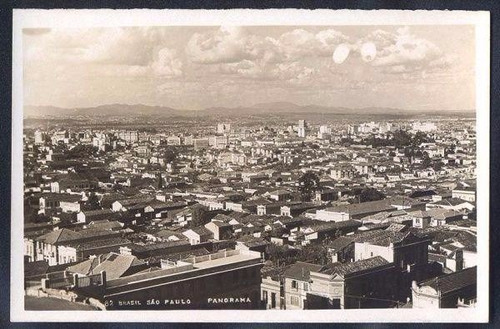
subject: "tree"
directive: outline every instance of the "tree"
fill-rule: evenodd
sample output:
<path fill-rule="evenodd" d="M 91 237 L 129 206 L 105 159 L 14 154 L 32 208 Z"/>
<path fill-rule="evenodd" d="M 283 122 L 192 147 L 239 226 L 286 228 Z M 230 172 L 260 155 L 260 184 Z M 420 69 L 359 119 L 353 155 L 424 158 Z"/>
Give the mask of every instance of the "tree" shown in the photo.
<path fill-rule="evenodd" d="M 442 169 L 443 165 L 441 161 L 437 161 L 433 163 L 432 167 L 434 170 L 434 171 L 438 172 Z"/>
<path fill-rule="evenodd" d="M 77 145 L 71 149 L 66 152 L 68 158 L 73 159 L 89 158 L 90 157 L 98 151 L 98 149 L 97 148 L 92 146 L 93 145 Z"/>
<path fill-rule="evenodd" d="M 427 153 L 425 152 L 424 151 L 422 165 L 425 168 L 427 168 L 431 166 L 431 161 Z"/>
<path fill-rule="evenodd" d="M 381 200 L 385 198 L 385 195 L 381 192 L 376 189 L 372 188 L 367 188 L 362 190 L 359 196 L 359 201 L 362 202 L 374 201 Z"/>
<path fill-rule="evenodd" d="M 393 137 L 393 142 L 395 147 L 400 148 L 404 147 L 409 146 L 412 144 L 412 135 L 407 132 L 403 130 L 398 130 L 394 132 Z"/>
<path fill-rule="evenodd" d="M 429 136 L 426 133 L 419 131 L 413 136 L 412 141 L 412 145 L 414 146 L 418 146 L 423 143 L 430 143 L 434 142 L 434 139 Z"/>
<path fill-rule="evenodd" d="M 310 201 L 314 192 L 320 188 L 320 181 L 318 176 L 314 173 L 310 171 L 308 171 L 299 178 L 299 189 L 301 196 L 302 201 Z"/>
<path fill-rule="evenodd" d="M 158 189 L 162 189 L 163 187 L 163 178 L 161 172 L 159 172 L 157 176 L 158 176 Z"/>
<path fill-rule="evenodd" d="M 450 154 L 454 154 L 455 152 L 455 150 L 456 146 L 454 145 L 450 146 L 452 147 L 446 148 L 445 147 L 444 156 L 446 157 Z"/>
<path fill-rule="evenodd" d="M 278 266 L 282 266 L 290 264 L 294 262 L 297 251 L 292 249 L 285 245 L 281 246 L 274 243 L 269 243 L 266 248 L 265 253 L 267 259 L 272 261 L 274 265 Z"/>
<path fill-rule="evenodd" d="M 325 265 L 331 262 L 331 260 L 328 254 L 328 250 L 327 245 L 329 243 L 323 243 L 319 244 L 311 244 L 307 245 L 301 249 L 298 256 L 298 260 L 318 264 Z"/>
<path fill-rule="evenodd" d="M 192 208 L 192 214 L 191 227 L 196 227 L 204 225 L 210 222 L 210 216 L 209 212 L 206 207 L 200 205 Z"/>
<path fill-rule="evenodd" d="M 96 192 L 91 192 L 86 203 L 88 207 L 89 210 L 95 210 L 100 209 L 100 206 L 99 199 L 95 193 Z"/>
<path fill-rule="evenodd" d="M 171 163 L 177 158 L 178 154 L 177 150 L 174 148 L 173 148 L 170 147 L 165 150 L 164 159 L 166 163 Z"/>

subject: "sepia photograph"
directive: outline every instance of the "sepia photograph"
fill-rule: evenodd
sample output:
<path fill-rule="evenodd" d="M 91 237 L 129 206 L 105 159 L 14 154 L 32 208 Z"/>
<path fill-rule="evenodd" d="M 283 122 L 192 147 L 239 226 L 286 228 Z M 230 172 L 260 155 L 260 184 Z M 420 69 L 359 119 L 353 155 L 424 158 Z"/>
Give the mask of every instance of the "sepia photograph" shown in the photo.
<path fill-rule="evenodd" d="M 479 322 L 488 320 L 489 152 L 489 17 L 488 12 L 239 10 L 217 11 L 195 10 L 49 10 L 15 10 L 14 17 L 13 78 L 12 265 L 11 318 L 18 321 L 77 321 L 110 321 L 222 321 L 290 321 L 358 321 Z"/>

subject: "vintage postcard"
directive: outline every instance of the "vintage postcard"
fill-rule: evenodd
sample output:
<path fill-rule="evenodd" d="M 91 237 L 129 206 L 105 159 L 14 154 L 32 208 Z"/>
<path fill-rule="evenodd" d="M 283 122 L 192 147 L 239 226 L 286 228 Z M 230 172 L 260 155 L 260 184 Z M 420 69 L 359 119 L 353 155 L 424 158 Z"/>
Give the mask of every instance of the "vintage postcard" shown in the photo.
<path fill-rule="evenodd" d="M 14 10 L 13 58 L 12 233 L 11 321 L 322 322 L 488 322 L 489 272 L 489 12 L 413 11 L 289 10 Z"/>

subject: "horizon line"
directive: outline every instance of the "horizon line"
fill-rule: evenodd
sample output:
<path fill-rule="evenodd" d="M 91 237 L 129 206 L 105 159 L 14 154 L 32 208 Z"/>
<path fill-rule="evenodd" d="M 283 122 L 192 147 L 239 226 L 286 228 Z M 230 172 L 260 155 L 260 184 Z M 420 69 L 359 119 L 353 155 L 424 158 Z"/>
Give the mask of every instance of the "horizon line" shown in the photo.
<path fill-rule="evenodd" d="M 196 109 L 180 108 L 172 107 L 167 105 L 136 103 L 132 104 L 124 103 L 104 103 L 99 105 L 87 106 L 79 106 L 65 107 L 53 105 L 37 105 L 29 104 L 23 105 L 23 108 L 30 107 L 51 107 L 65 110 L 88 109 L 96 108 L 106 106 L 142 106 L 151 107 L 168 108 L 172 110 L 184 112 L 200 112 L 212 109 L 224 108 L 225 109 L 246 109 L 253 108 L 259 105 L 271 105 L 274 103 L 287 103 L 293 106 L 305 108 L 306 107 L 318 107 L 322 108 L 354 110 L 375 109 L 385 109 L 393 111 L 408 112 L 425 112 L 436 111 L 436 109 L 413 109 L 393 107 L 377 106 L 354 107 L 327 105 L 310 104 L 302 105 L 293 102 L 281 101 L 271 101 L 269 102 L 263 102 L 250 105 L 224 106 L 212 106 Z M 454 110 L 450 109 L 442 110 L 437 110 L 441 112 L 476 112 L 476 108 L 470 109 L 458 109 Z"/>

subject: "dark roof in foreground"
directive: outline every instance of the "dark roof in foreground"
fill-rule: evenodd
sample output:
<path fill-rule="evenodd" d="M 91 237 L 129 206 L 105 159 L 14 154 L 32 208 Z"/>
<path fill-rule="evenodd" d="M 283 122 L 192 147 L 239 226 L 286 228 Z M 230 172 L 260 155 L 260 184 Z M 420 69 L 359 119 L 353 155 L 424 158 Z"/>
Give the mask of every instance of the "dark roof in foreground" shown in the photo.
<path fill-rule="evenodd" d="M 472 267 L 463 270 L 448 274 L 428 280 L 419 283 L 419 286 L 430 286 L 435 290 L 441 292 L 441 295 L 443 295 L 459 289 L 465 288 L 472 285 L 476 285 L 477 281 L 477 267 Z"/>
<path fill-rule="evenodd" d="M 325 274 L 332 275 L 337 274 L 343 276 L 360 272 L 372 269 L 381 266 L 389 264 L 389 262 L 380 256 L 370 258 L 366 259 L 357 261 L 356 262 L 342 263 L 337 262 L 326 266 L 318 272 Z"/>
<path fill-rule="evenodd" d="M 355 241 L 356 240 L 352 237 L 346 236 L 341 236 L 336 239 L 328 245 L 328 248 L 334 250 L 334 251 L 338 251 L 346 247 Z"/>
<path fill-rule="evenodd" d="M 331 207 L 325 209 L 326 211 L 335 212 L 340 212 L 347 213 L 351 215 L 362 215 L 362 214 L 396 210 L 397 209 L 390 204 L 387 199 L 383 199 L 385 200 L 372 201 L 354 204 L 342 205 Z"/>
<path fill-rule="evenodd" d="M 286 271 L 285 269 L 284 275 L 286 278 L 290 278 L 295 279 L 302 281 L 309 281 L 310 275 L 309 277 L 310 271 L 317 271 L 321 270 L 322 267 L 323 269 L 323 265 L 308 263 L 299 261 L 294 264 L 290 266 Z"/>

